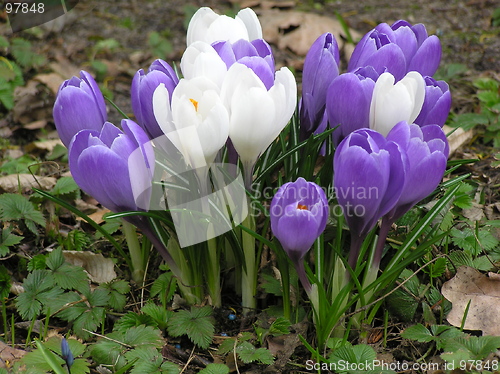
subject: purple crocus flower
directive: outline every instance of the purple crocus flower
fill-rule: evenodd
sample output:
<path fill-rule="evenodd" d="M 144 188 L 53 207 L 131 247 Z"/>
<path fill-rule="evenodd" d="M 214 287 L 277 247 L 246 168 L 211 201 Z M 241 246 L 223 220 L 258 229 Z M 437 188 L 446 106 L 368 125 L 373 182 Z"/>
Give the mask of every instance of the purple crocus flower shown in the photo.
<path fill-rule="evenodd" d="M 398 144 L 406 159 L 406 176 L 402 192 L 393 208 L 383 216 L 380 228 L 379 236 L 372 264 L 374 271 L 378 269 L 382 255 L 387 235 L 393 223 L 402 216 L 417 203 L 429 195 L 436 188 L 443 177 L 446 167 L 449 150 L 448 139 L 439 125 L 429 125 L 421 127 L 416 124 L 409 124 L 405 121 L 401 121 L 392 128 L 387 136 L 387 140 Z"/>
<path fill-rule="evenodd" d="M 306 140 L 325 120 L 325 111 L 327 90 L 334 79 L 338 76 L 339 70 L 339 51 L 337 42 L 334 36 L 330 33 L 325 33 L 318 38 L 312 45 L 307 54 L 304 63 L 302 85 L 302 97 L 299 104 L 300 128 L 300 140 Z"/>
<path fill-rule="evenodd" d="M 437 186 L 442 179 L 446 168 L 447 160 L 449 153 L 449 145 L 445 134 L 439 125 L 428 125 L 422 127 L 402 121 L 391 130 L 387 136 L 387 140 L 396 142 L 405 154 L 407 161 L 406 179 L 402 193 L 395 206 L 388 216 L 394 221 L 399 218 L 417 203 L 429 195 Z"/>
<path fill-rule="evenodd" d="M 227 69 L 237 62 L 251 68 L 262 81 L 268 90 L 274 85 L 275 65 L 271 47 L 264 39 L 258 39 L 251 41 L 241 39 L 232 44 L 228 41 L 221 41 L 213 43 L 212 46 L 217 52 L 226 65 Z"/>
<path fill-rule="evenodd" d="M 438 37 L 434 35 L 428 36 L 425 26 L 422 24 L 412 25 L 406 21 L 400 19 L 391 26 L 385 23 L 381 23 L 363 37 L 354 50 L 348 65 L 348 71 L 352 71 L 359 67 L 368 66 L 373 66 L 380 75 L 385 71 L 390 72 L 398 80 L 402 78 L 408 71 L 416 71 L 425 76 L 432 76 L 436 71 L 440 62 L 442 52 L 440 42 Z"/>
<path fill-rule="evenodd" d="M 437 81 L 431 77 L 428 76 L 424 78 L 426 84 L 425 91 L 425 96 L 422 108 L 419 115 L 414 122 L 415 123 L 422 127 L 427 125 L 436 124 L 442 127 L 446 121 L 450 111 L 451 105 L 451 95 L 448 84 L 444 81 Z"/>
<path fill-rule="evenodd" d="M 114 212 L 131 211 L 137 211 L 146 206 L 151 194 L 151 186 L 155 161 L 153 148 L 149 138 L 143 129 L 132 120 L 122 120 L 123 131 L 107 121 L 100 132 L 93 130 L 83 130 L 75 135 L 69 147 L 69 165 L 73 178 L 83 191 L 92 196 L 104 206 Z M 174 261 L 165 247 L 153 232 L 147 220 L 142 216 L 130 216 L 125 219 L 140 229 L 149 239 L 167 262 L 172 271 L 178 275 L 179 271 Z"/>
<path fill-rule="evenodd" d="M 152 99 L 154 91 L 161 83 L 165 84 L 171 99 L 173 90 L 177 85 L 179 80 L 174 70 L 169 64 L 159 58 L 150 65 L 147 75 L 141 68 L 134 76 L 131 87 L 131 98 L 132 108 L 138 124 L 145 130 L 151 139 L 164 135 L 155 118 L 153 111 Z"/>
<path fill-rule="evenodd" d="M 326 110 L 330 127 L 334 128 L 339 126 L 333 133 L 333 141 L 334 145 L 338 145 L 340 141 L 355 130 L 369 127 L 369 122 L 370 108 L 375 82 L 379 76 L 372 66 L 356 69 L 354 72 L 342 74 L 335 78 L 327 90 L 326 101 Z"/>
<path fill-rule="evenodd" d="M 282 246 L 294 264 L 304 287 L 308 291 L 311 287 L 304 270 L 303 258 L 315 241 L 325 229 L 329 212 L 327 199 L 325 193 L 319 186 L 312 182 L 307 182 L 304 178 L 299 178 L 294 182 L 290 182 L 281 186 L 273 198 L 270 209 L 271 228 L 274 235 L 280 242 Z"/>
<path fill-rule="evenodd" d="M 405 181 L 405 172 L 406 168 L 404 155 L 398 145 L 391 141 L 387 141 L 383 135 L 371 129 L 361 129 L 353 132 L 340 143 L 334 155 L 334 185 L 337 199 L 351 232 L 351 248 L 349 260 L 350 267 L 354 268 L 356 263 L 359 250 L 364 239 L 379 219 L 393 209 L 401 195 Z"/>
<path fill-rule="evenodd" d="M 73 178 L 83 191 L 92 196 L 104 206 L 114 212 L 137 210 L 137 206 L 130 175 L 134 175 L 134 179 L 147 180 L 151 181 L 154 164 L 154 153 L 148 137 L 142 128 L 131 120 L 122 120 L 122 131 L 109 122 L 105 123 L 100 133 L 94 130 L 81 130 L 73 139 L 69 148 L 69 165 Z M 145 169 L 129 170 L 129 158 L 137 148 L 140 148 L 144 157 Z"/>
<path fill-rule="evenodd" d="M 61 139 L 64 145 L 68 147 L 74 135 L 81 130 L 87 129 L 100 131 L 107 119 L 106 108 L 104 98 L 97 84 L 92 76 L 84 71 L 80 71 L 80 78 L 74 77 L 62 83 L 57 94 L 53 110 L 53 115 L 56 128 Z"/>

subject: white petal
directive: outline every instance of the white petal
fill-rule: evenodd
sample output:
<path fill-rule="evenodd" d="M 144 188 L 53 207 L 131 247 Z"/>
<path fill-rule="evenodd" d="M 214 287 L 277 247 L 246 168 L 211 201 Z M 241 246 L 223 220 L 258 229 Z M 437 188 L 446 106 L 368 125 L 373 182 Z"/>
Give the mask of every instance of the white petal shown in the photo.
<path fill-rule="evenodd" d="M 235 19 L 224 15 L 220 15 L 209 27 L 207 33 L 204 40 L 209 43 L 213 43 L 217 41 L 222 41 L 227 40 L 233 43 L 240 39 L 250 40 L 248 33 L 245 23 L 240 19 Z"/>
<path fill-rule="evenodd" d="M 262 28 L 259 20 L 255 12 L 250 8 L 246 8 L 239 11 L 236 17 L 242 20 L 245 25 L 248 32 L 248 36 L 250 41 L 257 39 L 262 39 Z"/>
<path fill-rule="evenodd" d="M 201 76 L 209 78 L 220 87 L 222 83 L 227 70 L 226 64 L 224 62 L 212 46 L 204 42 L 198 41 L 192 43 L 185 51 L 181 59 L 180 67 L 184 78 L 189 79 Z"/>
<path fill-rule="evenodd" d="M 162 82 L 155 90 L 153 96 L 153 111 L 156 119 L 160 127 L 165 134 L 173 130 L 174 128 L 172 120 L 171 106 L 170 104 L 169 93 L 167 89 Z"/>
<path fill-rule="evenodd" d="M 203 7 L 198 9 L 191 19 L 188 26 L 186 41 L 187 41 L 187 46 L 191 45 L 194 41 L 204 40 L 204 38 L 210 25 L 219 17 L 211 8 L 207 7 Z"/>
<path fill-rule="evenodd" d="M 408 87 L 409 92 L 411 93 L 414 105 L 413 110 L 408 120 L 410 124 L 417 118 L 420 113 L 424 101 L 425 95 L 425 81 L 421 74 L 415 71 L 411 71 L 400 81 L 405 83 Z"/>

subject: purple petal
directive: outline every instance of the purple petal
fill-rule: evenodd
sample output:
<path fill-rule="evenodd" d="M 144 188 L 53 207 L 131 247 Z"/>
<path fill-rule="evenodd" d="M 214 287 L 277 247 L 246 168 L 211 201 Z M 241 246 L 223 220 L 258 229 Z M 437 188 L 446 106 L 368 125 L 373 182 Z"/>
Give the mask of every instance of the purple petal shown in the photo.
<path fill-rule="evenodd" d="M 441 44 L 438 37 L 435 35 L 431 35 L 424 41 L 408 65 L 408 71 L 416 71 L 420 73 L 424 76 L 431 76 L 435 74 L 439 65 L 441 58 L 442 51 Z"/>

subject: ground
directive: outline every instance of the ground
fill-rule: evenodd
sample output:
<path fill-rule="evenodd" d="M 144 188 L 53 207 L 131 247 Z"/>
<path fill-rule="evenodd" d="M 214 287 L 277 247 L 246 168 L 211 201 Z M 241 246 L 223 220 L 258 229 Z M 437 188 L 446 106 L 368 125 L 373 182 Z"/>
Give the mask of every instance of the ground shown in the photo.
<path fill-rule="evenodd" d="M 0 107 L 0 135 L 8 140 L 10 147 L 0 148 L 0 156 L 5 157 L 29 152 L 23 147 L 38 139 L 56 138 L 51 111 L 58 85 L 82 69 L 92 72 L 119 108 L 131 115 L 129 89 L 131 80 L 138 68 L 146 69 L 153 60 L 160 57 L 168 61 L 179 61 L 185 48 L 186 25 L 193 12 L 201 6 L 209 6 L 220 13 L 234 14 L 240 7 L 250 6 L 267 20 L 297 11 L 318 15 L 330 19 L 342 18 L 351 30 L 352 35 L 362 35 L 381 22 L 391 23 L 402 18 L 412 23 L 425 23 L 428 33 L 440 36 L 443 49 L 442 76 L 446 76 L 446 68 L 454 64 L 464 64 L 460 78 L 453 77 L 449 82 L 453 98 L 452 113 L 457 114 L 477 111 L 478 103 L 472 83 L 477 77 L 490 77 L 500 81 L 500 35 L 498 30 L 500 2 L 487 0 L 453 1 L 402 0 L 332 1 L 254 0 L 228 2 L 224 1 L 135 0 L 125 1 L 103 0 L 99 1 L 81 1 L 75 10 L 57 22 L 38 28 L 36 32 L 25 31 L 16 35 L 11 34 L 6 24 L 0 24 L 0 34 L 8 38 L 21 37 L 31 41 L 37 53 L 45 57 L 44 65 L 25 69 L 26 88 L 16 91 L 16 104 L 10 112 Z M 490 219 L 496 218 L 499 204 L 498 188 L 499 180 L 497 169 L 492 164 L 495 160 L 494 155 L 500 150 L 493 148 L 491 142 L 483 143 L 480 132 L 474 134 L 454 152 L 453 158 L 480 158 L 480 162 L 462 168 L 472 174 L 472 179 L 482 186 L 484 196 L 482 208 Z M 290 45 L 281 48 L 275 40 L 272 44 L 278 65 L 285 65 L 293 67 L 299 79 L 304 56 Z M 269 26 L 271 34 L 289 35 L 305 25 L 284 22 Z M 344 70 L 349 47 L 345 42 L 345 30 L 339 29 L 344 38 L 339 40 L 344 52 Z M 392 352 L 395 357 L 405 350 L 397 339 Z M 112 109 L 109 120 L 117 123 L 122 116 Z M 167 352 L 182 361 L 185 357 L 178 353 Z M 236 330 L 241 326 L 229 323 L 227 329 Z M 400 331 L 403 327 L 394 324 L 394 331 Z M 57 176 L 63 175 L 66 170 L 59 170 Z M 45 152 L 35 148 L 32 152 Z"/>

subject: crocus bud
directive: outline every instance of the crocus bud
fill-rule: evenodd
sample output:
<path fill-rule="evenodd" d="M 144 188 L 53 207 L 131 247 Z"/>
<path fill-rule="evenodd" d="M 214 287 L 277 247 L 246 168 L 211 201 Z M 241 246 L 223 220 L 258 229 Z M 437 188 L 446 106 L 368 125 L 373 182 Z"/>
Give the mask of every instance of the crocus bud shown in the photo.
<path fill-rule="evenodd" d="M 163 83 L 171 95 L 179 80 L 175 72 L 169 64 L 162 60 L 158 59 L 150 65 L 147 75 L 141 68 L 134 76 L 131 87 L 131 98 L 132 108 L 138 124 L 144 129 L 151 139 L 161 136 L 163 134 L 154 116 L 152 101 L 153 93 L 158 86 Z"/>
<path fill-rule="evenodd" d="M 65 362 L 68 369 L 70 369 L 74 362 L 74 356 L 70 348 L 67 340 L 63 337 L 61 341 L 61 355 Z"/>
<path fill-rule="evenodd" d="M 143 184 L 152 181 L 154 162 L 154 153 L 148 137 L 142 128 L 131 120 L 122 120 L 123 131 L 107 121 L 100 132 L 93 130 L 83 130 L 76 134 L 69 147 L 69 165 L 73 178 L 83 191 L 92 196 L 104 206 L 114 212 L 133 210 L 138 210 L 135 194 L 133 192 L 132 180 L 138 180 Z M 136 149 L 140 149 L 143 156 L 142 163 L 134 162 L 134 170 L 129 170 L 129 158 Z"/>
<path fill-rule="evenodd" d="M 360 67 L 372 65 L 378 73 L 381 74 L 386 71 L 395 76 L 396 80 L 401 79 L 408 71 L 416 71 L 425 76 L 432 76 L 436 71 L 440 62 L 441 56 L 441 43 L 436 35 L 428 36 L 427 32 L 423 24 L 418 24 L 414 26 L 403 20 L 395 22 L 391 27 L 385 23 L 381 23 L 363 37 L 356 47 L 351 57 L 348 67 L 348 71 L 352 71 Z"/>
<path fill-rule="evenodd" d="M 348 135 L 339 145 L 334 156 L 334 185 L 337 199 L 354 239 L 363 239 L 375 225 L 378 219 L 393 209 L 401 195 L 405 180 L 405 162 L 404 157 L 398 145 L 391 141 L 387 141 L 383 135 L 371 129 L 359 129 Z"/>
<path fill-rule="evenodd" d="M 225 143 L 228 137 L 229 127 L 229 118 L 227 110 L 219 96 L 218 87 L 206 77 L 201 76 L 190 79 L 181 79 L 174 91 L 170 106 L 168 92 L 164 85 L 160 85 L 156 90 L 153 96 L 153 105 L 155 116 L 163 131 L 183 156 L 187 164 L 194 168 L 202 167 L 212 164 L 215 158 L 216 154 Z"/>
<path fill-rule="evenodd" d="M 250 8 L 246 8 L 239 11 L 235 18 L 233 18 L 223 15 L 219 15 L 211 9 L 207 7 L 202 7 L 194 14 L 189 23 L 187 33 L 187 46 L 196 41 L 202 41 L 210 44 L 217 41 L 226 40 L 234 42 L 240 39 L 250 40 L 258 39 L 262 39 L 262 28 L 258 19 L 254 11 Z"/>
<path fill-rule="evenodd" d="M 375 130 L 385 136 L 399 121 L 405 121 L 412 123 L 416 119 L 420 112 L 424 101 L 425 93 L 425 83 L 423 78 L 419 73 L 412 71 L 407 74 L 404 78 L 395 83 L 395 77 L 389 73 L 382 73 L 375 84 L 371 101 L 370 112 L 370 128 Z"/>
<path fill-rule="evenodd" d="M 287 183 L 280 187 L 271 202 L 270 213 L 271 228 L 274 235 L 280 242 L 282 246 L 294 264 L 296 268 L 302 283 L 307 291 L 311 287 L 304 270 L 303 259 L 306 254 L 315 241 L 325 229 L 329 212 L 328 205 L 328 201 L 324 192 L 319 186 L 312 182 L 308 182 L 301 177 L 294 182 Z"/>
<path fill-rule="evenodd" d="M 299 104 L 300 110 L 300 128 L 301 140 L 308 138 L 320 125 L 325 115 L 325 111 L 327 90 L 334 79 L 338 76 L 339 52 L 337 43 L 335 37 L 330 33 L 325 33 L 318 38 L 312 45 L 307 54 L 304 63 L 302 83 L 302 97 Z"/>
<path fill-rule="evenodd" d="M 252 168 L 259 156 L 272 142 L 279 134 L 289 121 L 294 112 L 297 98 L 297 88 L 295 79 L 290 70 L 285 67 L 276 72 L 272 87 L 268 89 L 257 74 L 250 68 L 242 64 L 236 63 L 231 66 L 224 81 L 221 92 L 221 96 L 229 114 L 229 136 L 245 168 L 247 188 L 251 183 Z"/>
<path fill-rule="evenodd" d="M 450 111 L 451 105 L 451 95 L 448 84 L 444 81 L 437 81 L 431 77 L 425 77 L 424 79 L 426 84 L 424 101 L 420 113 L 413 123 L 415 123 L 422 127 L 427 125 L 436 124 L 442 127 L 446 121 Z"/>
<path fill-rule="evenodd" d="M 227 41 L 222 41 L 214 43 L 212 45 L 226 65 L 228 70 L 234 63 L 239 63 L 251 68 L 254 72 L 262 81 L 268 90 L 274 83 L 275 65 L 271 47 L 264 39 L 257 39 L 250 42 L 243 39 L 241 39 L 234 43 Z"/>
<path fill-rule="evenodd" d="M 91 75 L 84 71 L 80 71 L 80 78 L 74 77 L 62 83 L 57 94 L 53 110 L 53 115 L 56 128 L 61 139 L 64 145 L 68 147 L 73 136 L 81 130 L 86 129 L 100 131 L 106 121 L 107 117 L 106 108 L 104 98 L 97 84 Z"/>
<path fill-rule="evenodd" d="M 338 145 L 346 136 L 357 129 L 369 127 L 369 122 L 370 106 L 375 82 L 379 76 L 372 67 L 369 66 L 364 68 L 360 68 L 353 72 L 342 74 L 335 78 L 328 89 L 326 99 L 326 110 L 329 122 L 331 128 L 339 127 L 333 131 L 333 141 L 334 145 Z"/>
<path fill-rule="evenodd" d="M 387 141 L 392 141 L 398 144 L 404 153 L 407 160 L 406 177 L 403 190 L 394 208 L 389 215 L 393 223 L 417 203 L 429 195 L 437 186 L 442 179 L 446 168 L 447 160 L 449 153 L 449 146 L 446 136 L 440 126 L 436 125 L 429 125 L 421 127 L 415 124 L 409 124 L 404 121 L 399 123 L 391 130 L 387 136 Z"/>

